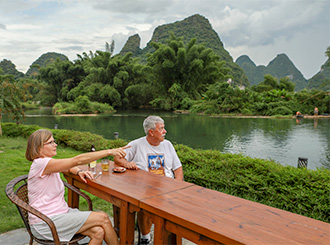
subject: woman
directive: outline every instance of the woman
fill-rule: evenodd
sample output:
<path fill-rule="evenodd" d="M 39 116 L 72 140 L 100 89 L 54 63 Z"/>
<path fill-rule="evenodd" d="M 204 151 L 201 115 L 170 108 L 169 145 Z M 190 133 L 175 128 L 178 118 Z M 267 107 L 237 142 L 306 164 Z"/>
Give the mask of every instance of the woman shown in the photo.
<path fill-rule="evenodd" d="M 81 211 L 69 208 L 64 199 L 64 186 L 59 173 L 62 172 L 68 172 L 79 175 L 83 182 L 87 182 L 85 178 L 93 179 L 93 174 L 89 171 L 83 171 L 76 166 L 89 163 L 89 162 L 106 157 L 110 155 L 121 157 L 125 157 L 125 150 L 127 147 L 84 153 L 74 157 L 65 159 L 53 159 L 52 157 L 56 155 L 56 149 L 57 145 L 50 130 L 40 129 L 31 134 L 28 140 L 26 155 L 27 160 L 32 161 L 28 177 L 28 195 L 30 205 L 51 218 L 55 225 L 61 241 L 69 241 L 75 234 L 80 233 L 87 236 L 91 239 L 89 244 L 102 244 L 103 240 L 108 244 L 118 244 L 118 239 L 110 220 L 107 214 L 103 212 L 85 211 Z M 47 224 L 37 217 L 29 213 L 29 219 L 32 233 L 37 237 L 43 239 L 53 240 L 52 234 Z"/>

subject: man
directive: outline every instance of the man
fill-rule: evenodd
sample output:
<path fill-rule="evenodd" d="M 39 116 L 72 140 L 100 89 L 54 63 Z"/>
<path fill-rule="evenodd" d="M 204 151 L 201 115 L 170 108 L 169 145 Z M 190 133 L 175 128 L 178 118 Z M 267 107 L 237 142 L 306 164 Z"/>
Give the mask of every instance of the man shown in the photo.
<path fill-rule="evenodd" d="M 146 136 L 134 140 L 127 145 L 132 146 L 125 150 L 126 154 L 125 158 L 113 157 L 116 164 L 126 168 L 135 170 L 140 169 L 151 172 L 155 174 L 161 175 L 181 180 L 183 180 L 183 171 L 181 163 L 171 142 L 165 139 L 166 132 L 164 121 L 160 116 L 149 116 L 144 120 L 143 125 Z M 150 231 L 152 224 L 150 217 L 142 210 L 138 214 L 138 224 L 142 233 L 140 244 L 150 244 Z"/>

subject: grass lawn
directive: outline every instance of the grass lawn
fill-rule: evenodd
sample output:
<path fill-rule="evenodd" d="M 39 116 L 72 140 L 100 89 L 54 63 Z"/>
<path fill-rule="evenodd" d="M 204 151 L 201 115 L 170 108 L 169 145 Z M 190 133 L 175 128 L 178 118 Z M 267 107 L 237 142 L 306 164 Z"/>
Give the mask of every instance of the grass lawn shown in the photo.
<path fill-rule="evenodd" d="M 28 173 L 31 163 L 25 159 L 25 154 L 27 139 L 23 138 L 16 138 L 0 136 L 0 184 L 1 188 L 0 197 L 0 233 L 2 233 L 19 228 L 25 227 L 16 207 L 7 197 L 5 193 L 5 188 L 8 182 L 14 178 Z M 112 205 L 109 203 L 103 200 L 88 194 L 91 198 L 93 203 L 93 210 L 102 210 L 106 212 L 110 215 L 112 215 Z M 83 152 L 59 146 L 57 148 L 57 155 L 53 158 L 66 158 L 75 156 Z M 82 210 L 86 210 L 85 201 L 80 204 Z M 66 179 L 62 176 L 64 180 Z"/>

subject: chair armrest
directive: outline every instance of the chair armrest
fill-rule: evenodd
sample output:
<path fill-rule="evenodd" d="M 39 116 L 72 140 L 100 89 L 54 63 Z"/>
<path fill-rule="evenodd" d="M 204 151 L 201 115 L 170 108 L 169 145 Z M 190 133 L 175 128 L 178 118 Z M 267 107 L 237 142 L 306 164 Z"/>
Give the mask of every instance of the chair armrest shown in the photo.
<path fill-rule="evenodd" d="M 64 185 L 69 189 L 76 193 L 77 194 L 81 196 L 87 201 L 89 208 L 90 211 L 94 210 L 93 209 L 92 205 L 92 201 L 90 197 L 86 194 L 79 190 L 79 189 L 64 181 L 63 180 Z"/>

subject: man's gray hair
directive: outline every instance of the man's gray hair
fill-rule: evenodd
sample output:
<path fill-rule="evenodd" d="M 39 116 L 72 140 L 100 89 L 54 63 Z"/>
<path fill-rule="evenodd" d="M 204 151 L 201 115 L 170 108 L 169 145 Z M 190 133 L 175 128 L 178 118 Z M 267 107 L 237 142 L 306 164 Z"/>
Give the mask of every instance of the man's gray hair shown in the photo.
<path fill-rule="evenodd" d="M 155 129 L 156 127 L 156 123 L 164 123 L 164 121 L 161 117 L 157 116 L 149 116 L 144 120 L 143 124 L 144 130 L 146 134 L 147 135 L 148 135 L 148 131 L 151 129 Z"/>

